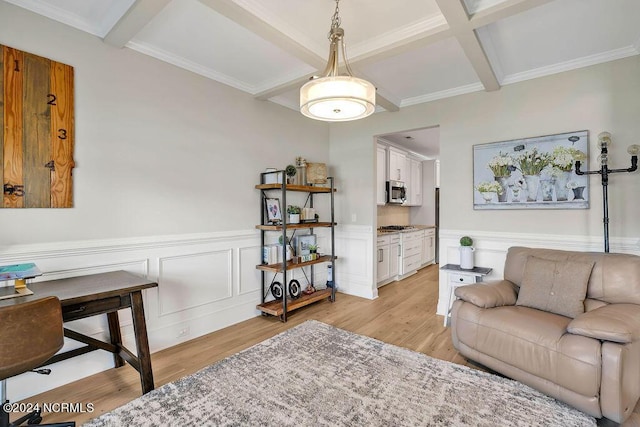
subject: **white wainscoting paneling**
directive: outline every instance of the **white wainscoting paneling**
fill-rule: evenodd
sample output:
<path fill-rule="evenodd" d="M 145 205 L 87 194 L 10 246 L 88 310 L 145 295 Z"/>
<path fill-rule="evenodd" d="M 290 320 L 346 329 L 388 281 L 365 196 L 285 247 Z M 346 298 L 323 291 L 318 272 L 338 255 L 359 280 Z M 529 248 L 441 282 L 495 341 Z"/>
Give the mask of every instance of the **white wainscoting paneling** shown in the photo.
<path fill-rule="evenodd" d="M 335 279 L 340 292 L 371 299 L 377 298 L 378 294 L 373 272 L 374 240 L 374 232 L 372 226 L 361 226 L 349 225 L 336 227 L 336 254 L 337 254 Z"/>
<path fill-rule="evenodd" d="M 170 257 L 159 257 L 158 297 L 160 316 L 164 316 L 215 302 L 232 297 L 232 248 L 220 251 L 200 253 Z"/>
<path fill-rule="evenodd" d="M 159 287 L 142 291 L 151 352 L 154 352 L 223 328 L 259 315 L 256 305 L 261 301 L 260 287 L 261 274 L 255 267 L 261 260 L 260 234 L 255 229 L 226 232 L 163 236 L 25 245 L 0 248 L 0 264 L 35 262 L 44 273 L 39 281 L 121 270 L 145 276 L 159 283 Z M 373 282 L 373 232 L 370 226 L 336 227 L 336 273 L 334 277 L 340 292 L 368 298 L 377 298 L 377 290 Z M 39 378 L 30 372 L 9 380 L 9 398 L 14 402 L 113 367 L 113 357 L 104 351 L 96 351 L 53 365 L 51 376 Z M 97 316 L 68 323 L 64 325 L 97 339 L 105 339 L 109 336 L 106 316 Z M 123 343 L 131 349 L 135 349 L 130 310 L 120 310 Z M 317 228 L 318 244 L 322 252 L 330 252 L 330 229 Z M 321 287 L 326 283 L 327 264 L 317 264 L 314 269 L 314 282 Z M 289 271 L 305 288 L 306 279 L 301 269 Z M 78 348 L 81 344 L 67 339 L 64 349 Z M 310 267 L 304 270 L 310 278 Z"/>
<path fill-rule="evenodd" d="M 440 266 L 447 264 L 459 264 L 459 238 L 466 235 L 473 237 L 475 250 L 474 266 L 488 267 L 494 269 L 483 281 L 502 279 L 503 275 L 504 265 L 508 249 L 513 246 L 556 249 L 563 250 L 603 252 L 603 236 L 550 235 L 519 233 L 480 232 L 469 230 L 452 230 L 442 229 L 439 233 L 439 260 Z M 640 240 L 636 238 L 620 238 L 612 237 L 610 241 L 610 252 L 626 253 L 640 255 Z M 442 271 L 439 277 L 439 299 L 436 313 L 443 316 L 446 310 L 447 295 L 449 291 L 447 273 Z"/>

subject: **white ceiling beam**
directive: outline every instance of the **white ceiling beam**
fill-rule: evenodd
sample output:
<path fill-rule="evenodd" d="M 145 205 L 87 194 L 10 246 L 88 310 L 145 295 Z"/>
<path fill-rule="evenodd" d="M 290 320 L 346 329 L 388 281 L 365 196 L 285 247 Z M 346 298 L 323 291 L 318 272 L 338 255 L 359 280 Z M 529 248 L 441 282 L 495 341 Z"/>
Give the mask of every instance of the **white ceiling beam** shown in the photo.
<path fill-rule="evenodd" d="M 107 34 L 103 39 L 106 43 L 121 49 L 143 29 L 171 0 L 137 0 Z"/>
<path fill-rule="evenodd" d="M 464 0 L 435 0 L 449 25 L 451 31 L 453 35 L 457 39 L 484 87 L 488 91 L 498 90 L 500 85 L 488 59 L 471 23 L 464 4 Z"/>
<path fill-rule="evenodd" d="M 550 2 L 554 0 L 505 0 L 505 1 L 478 12 L 471 16 L 470 22 L 473 28 L 478 28 L 523 12 Z"/>
<path fill-rule="evenodd" d="M 326 59 L 319 56 L 314 52 L 308 49 L 288 36 L 257 17 L 231 0 L 198 0 L 203 4 L 209 7 L 218 13 L 228 18 L 243 27 L 313 67 L 319 69 L 323 69 L 326 64 Z"/>

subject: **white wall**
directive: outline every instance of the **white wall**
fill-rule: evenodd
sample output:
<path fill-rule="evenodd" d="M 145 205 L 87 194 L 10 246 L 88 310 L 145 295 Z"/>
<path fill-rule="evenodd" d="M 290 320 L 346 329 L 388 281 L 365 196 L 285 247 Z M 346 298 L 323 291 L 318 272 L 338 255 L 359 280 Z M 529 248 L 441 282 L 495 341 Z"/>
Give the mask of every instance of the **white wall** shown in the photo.
<path fill-rule="evenodd" d="M 76 168 L 74 172 L 74 207 L 70 209 L 0 209 L 0 265 L 34 261 L 45 273 L 44 280 L 122 269 L 145 275 L 159 282 L 159 288 L 144 292 L 151 350 L 155 351 L 257 315 L 256 304 L 260 302 L 260 274 L 254 267 L 260 261 L 259 234 L 254 228 L 260 219 L 260 193 L 253 187 L 266 167 L 284 167 L 300 155 L 311 161 L 329 163 L 329 126 L 272 103 L 254 100 L 250 95 L 127 49 L 116 49 L 87 34 L 34 14 L 0 1 L 0 43 L 74 66 L 75 72 Z M 14 378 L 9 385 L 9 396 L 13 401 L 113 366 L 110 354 L 95 352 L 57 364 L 50 377 L 34 378 L 32 373 Z M 73 323 L 73 327 L 100 339 L 107 329 L 104 319 L 94 318 Z M 124 339 L 131 343 L 130 317 L 127 310 L 121 312 Z M 355 265 L 351 278 L 369 272 L 368 268 Z M 324 284 L 325 269 L 317 268 L 318 282 Z M 343 290 L 358 288 L 345 280 Z M 326 236 L 320 243 L 328 248 Z"/>
<path fill-rule="evenodd" d="M 587 210 L 473 210 L 472 145 L 477 144 L 586 129 L 590 132 L 590 168 L 596 167 L 597 150 L 595 146 L 598 133 L 605 130 L 612 133 L 611 163 L 612 167 L 629 167 L 630 161 L 625 147 L 639 142 L 640 80 L 640 55 L 625 59 L 506 86 L 495 92 L 480 92 L 404 108 L 400 112 L 376 114 L 361 121 L 331 125 L 331 160 L 344 179 L 358 184 L 359 191 L 337 196 L 343 214 L 356 213 L 357 225 L 376 224 L 369 213 L 375 212 L 373 135 L 397 132 L 406 129 L 440 126 L 441 200 L 441 235 L 446 236 L 468 234 L 475 237 L 479 245 L 490 245 L 496 241 L 515 243 L 538 242 L 534 236 L 543 235 L 577 243 L 571 247 L 590 249 L 593 241 L 602 242 L 602 196 L 599 177 L 591 177 L 591 208 Z M 639 252 L 637 243 L 640 235 L 638 187 L 640 183 L 640 172 L 611 176 L 609 190 L 612 250 Z M 441 244 L 440 263 L 458 262 L 457 254 Z M 501 270 L 498 258 L 492 258 L 492 267 Z M 374 250 L 372 246 L 367 255 L 373 258 Z"/>
<path fill-rule="evenodd" d="M 295 112 L 272 103 L 256 101 L 250 95 L 128 49 L 116 49 L 104 43 L 98 38 L 36 15 L 4 2 L 0 2 L 0 43 L 69 64 L 75 68 L 76 168 L 74 172 L 74 209 L 8 209 L 1 212 L 3 223 L 12 225 L 0 229 L 0 242 L 4 248 L 19 244 L 137 236 L 146 236 L 253 228 L 259 213 L 257 209 L 258 195 L 254 187 L 259 173 L 267 167 L 284 167 L 300 155 L 311 161 L 324 162 L 328 160 L 328 124 L 307 119 Z"/>

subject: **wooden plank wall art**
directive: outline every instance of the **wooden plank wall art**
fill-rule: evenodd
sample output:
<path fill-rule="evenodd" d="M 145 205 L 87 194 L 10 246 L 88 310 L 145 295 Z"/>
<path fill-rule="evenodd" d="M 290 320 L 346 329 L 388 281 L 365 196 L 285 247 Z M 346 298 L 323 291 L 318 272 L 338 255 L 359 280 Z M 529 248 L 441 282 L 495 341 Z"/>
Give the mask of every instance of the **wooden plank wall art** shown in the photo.
<path fill-rule="evenodd" d="M 71 66 L 5 46 L 0 46 L 3 52 L 0 56 L 0 67 L 3 75 L 0 86 L 0 170 L 2 174 L 3 192 L 0 207 L 7 208 L 68 208 L 73 206 L 72 172 L 74 167 L 74 70 Z"/>

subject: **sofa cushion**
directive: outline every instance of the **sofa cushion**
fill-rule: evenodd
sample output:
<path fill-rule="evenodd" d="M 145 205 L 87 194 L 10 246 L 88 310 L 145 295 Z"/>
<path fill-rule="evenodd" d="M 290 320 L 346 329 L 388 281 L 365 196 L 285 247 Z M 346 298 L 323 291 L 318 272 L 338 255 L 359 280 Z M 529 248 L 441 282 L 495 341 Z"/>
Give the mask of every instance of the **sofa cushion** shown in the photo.
<path fill-rule="evenodd" d="M 567 251 L 540 248 L 510 247 L 507 253 L 503 278 L 521 287 L 524 271 L 529 255 L 544 259 L 562 261 L 580 261 L 595 262 L 587 289 L 587 298 L 603 301 L 607 303 L 629 303 L 640 304 L 640 256 L 637 255 L 614 253 Z"/>
<path fill-rule="evenodd" d="M 515 305 L 517 297 L 517 289 L 514 284 L 505 280 L 486 283 L 456 287 L 455 296 L 482 308 L 490 308 L 508 305 Z"/>
<path fill-rule="evenodd" d="M 640 339 L 640 306 L 633 304 L 611 304 L 593 310 L 576 317 L 568 326 L 568 331 L 573 334 L 586 336 L 605 341 L 609 341 L 623 343 L 630 343 Z"/>
<path fill-rule="evenodd" d="M 587 286 L 594 262 L 580 261 L 560 261 L 544 259 L 529 255 L 525 268 L 521 285 L 516 304 L 533 308 L 573 318 L 584 312 L 584 302 L 587 290 Z"/>

